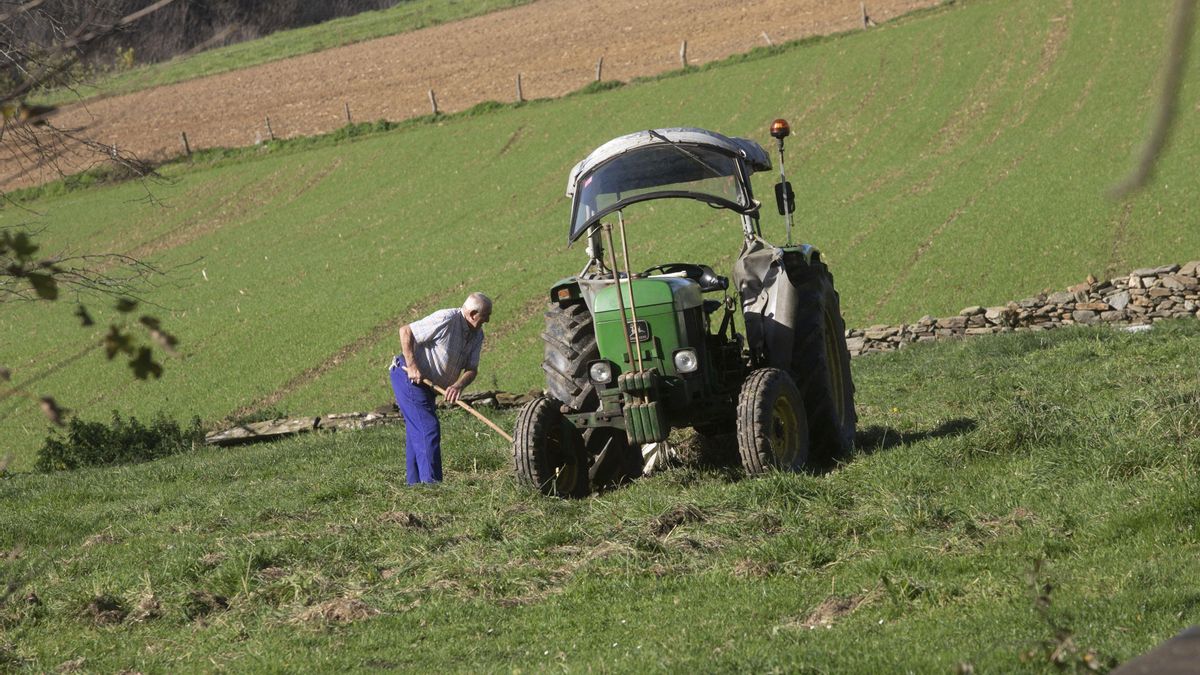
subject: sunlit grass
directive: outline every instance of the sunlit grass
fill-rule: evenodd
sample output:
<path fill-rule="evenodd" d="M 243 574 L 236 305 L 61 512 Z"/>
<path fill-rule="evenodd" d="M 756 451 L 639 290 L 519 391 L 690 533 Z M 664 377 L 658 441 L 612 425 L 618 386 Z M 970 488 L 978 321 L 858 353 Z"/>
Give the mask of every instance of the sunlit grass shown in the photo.
<path fill-rule="evenodd" d="M 8 478 L 0 484 L 0 574 L 19 585 L 0 610 L 0 664 L 43 672 L 80 657 L 88 670 L 318 669 L 499 670 L 739 671 L 948 672 L 964 663 L 981 672 L 1052 672 L 1056 652 L 1069 667 L 1121 663 L 1200 620 L 1190 573 L 1197 552 L 1200 393 L 1195 350 L 1200 324 L 1186 320 L 1134 335 L 1103 329 L 1077 329 L 921 346 L 855 361 L 862 425 L 857 453 L 843 465 L 809 475 L 779 474 L 746 481 L 725 438 L 705 446 L 681 436 L 689 462 L 625 487 L 575 502 L 544 498 L 518 488 L 509 474 L 507 444 L 465 413 L 444 413 L 446 483 L 413 489 L 404 485 L 403 428 L 315 435 L 261 445 L 206 450 L 135 466 Z M 125 617 L 111 622 L 93 608 L 98 597 L 108 598 Z M 513 412 L 487 412 L 503 425 L 511 425 Z"/>

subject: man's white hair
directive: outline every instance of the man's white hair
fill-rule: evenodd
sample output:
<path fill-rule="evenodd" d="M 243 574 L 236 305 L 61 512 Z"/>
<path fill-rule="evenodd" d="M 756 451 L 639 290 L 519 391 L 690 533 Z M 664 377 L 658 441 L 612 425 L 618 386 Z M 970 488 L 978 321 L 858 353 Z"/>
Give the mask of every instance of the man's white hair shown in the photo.
<path fill-rule="evenodd" d="M 484 294 L 480 292 L 472 292 L 466 299 L 463 304 L 462 309 L 464 312 L 481 311 L 492 308 L 492 300 Z"/>

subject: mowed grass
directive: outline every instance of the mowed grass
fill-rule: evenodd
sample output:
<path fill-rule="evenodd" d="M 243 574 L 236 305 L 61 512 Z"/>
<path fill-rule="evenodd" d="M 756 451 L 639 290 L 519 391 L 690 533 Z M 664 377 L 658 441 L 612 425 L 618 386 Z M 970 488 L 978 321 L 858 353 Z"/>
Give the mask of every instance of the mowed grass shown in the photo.
<path fill-rule="evenodd" d="M 595 147 L 614 136 L 649 127 L 692 125 L 750 137 L 770 147 L 767 126 L 777 116 L 792 121 L 786 167 L 800 197 L 795 236 L 820 248 L 833 269 L 849 326 L 949 315 L 970 304 L 991 305 L 1138 267 L 1200 258 L 1196 192 L 1187 188 L 1200 170 L 1197 78 L 1186 78 L 1175 134 L 1149 190 L 1117 203 L 1105 195 L 1128 168 L 1150 118 L 1170 3 L 1023 1 L 964 2 L 865 32 L 757 52 L 720 65 L 595 93 L 413 124 L 399 130 L 311 148 L 269 146 L 235 161 L 165 167 L 170 185 L 132 185 L 77 192 L 0 210 L 0 226 L 36 226 L 47 251 L 130 253 L 173 272 L 146 295 L 182 346 L 161 382 L 133 382 L 121 366 L 104 367 L 98 350 L 69 361 L 101 336 L 76 327 L 69 301 L 54 307 L 6 302 L 0 310 L 3 364 L 13 369 L 15 383 L 36 394 L 48 393 L 90 419 L 106 419 L 112 409 L 147 417 L 160 409 L 182 420 L 197 414 L 210 423 L 237 412 L 272 409 L 297 415 L 369 409 L 391 399 L 383 368 L 397 347 L 396 328 L 435 309 L 458 305 L 470 290 L 482 290 L 497 299 L 477 387 L 522 391 L 542 388 L 540 329 L 546 288 L 585 263 L 583 248 L 564 249 L 568 201 L 562 196 L 569 168 Z M 705 262 L 728 274 L 741 244 L 737 218 L 695 202 L 627 210 L 633 267 L 680 260 Z M 13 397 L 0 402 L 0 427 L 17 471 L 28 469 L 47 428 L 34 404 Z M 768 203 L 763 224 L 769 238 L 781 242 L 784 227 Z M 774 177 L 756 176 L 756 192 L 768 202 Z"/>
<path fill-rule="evenodd" d="M 278 31 L 257 39 L 207 50 L 159 63 L 147 64 L 105 75 L 72 91 L 51 91 L 38 98 L 39 102 L 63 105 L 102 95 L 119 95 L 244 68 L 355 43 L 421 29 L 528 3 L 533 0 L 402 0 L 394 6 L 383 10 L 369 11 L 301 28 Z"/>
<path fill-rule="evenodd" d="M 0 486 L 0 573 L 18 586 L 0 608 L 0 666 L 45 672 L 71 661 L 89 671 L 303 670 L 729 672 L 951 672 L 967 663 L 978 672 L 1057 672 L 1092 665 L 1102 671 L 1146 651 L 1200 619 L 1193 570 L 1200 547 L 1200 389 L 1199 322 L 1164 323 L 1144 334 L 1081 328 L 926 345 L 854 361 L 861 421 L 857 454 L 828 470 L 744 480 L 728 438 L 705 444 L 680 436 L 688 462 L 628 486 L 574 502 L 536 496 L 512 482 L 505 443 L 464 413 L 444 413 L 446 483 L 413 489 L 404 485 L 402 428 L 303 437 L 264 445 L 205 450 L 137 466 L 11 477 Z"/>

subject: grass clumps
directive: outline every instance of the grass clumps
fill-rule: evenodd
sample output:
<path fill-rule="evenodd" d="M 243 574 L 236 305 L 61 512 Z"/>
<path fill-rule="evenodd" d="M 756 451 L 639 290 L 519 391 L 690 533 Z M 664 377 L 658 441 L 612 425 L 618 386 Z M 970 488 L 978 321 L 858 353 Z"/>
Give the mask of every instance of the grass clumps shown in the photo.
<path fill-rule="evenodd" d="M 35 468 L 42 472 L 48 472 L 77 469 L 82 467 L 138 463 L 186 451 L 203 442 L 204 432 L 197 417 L 184 427 L 160 413 L 147 426 L 131 415 L 127 420 L 114 410 L 111 423 L 89 422 L 74 417 L 69 423 L 65 435 L 57 431 L 51 433 L 40 450 Z"/>

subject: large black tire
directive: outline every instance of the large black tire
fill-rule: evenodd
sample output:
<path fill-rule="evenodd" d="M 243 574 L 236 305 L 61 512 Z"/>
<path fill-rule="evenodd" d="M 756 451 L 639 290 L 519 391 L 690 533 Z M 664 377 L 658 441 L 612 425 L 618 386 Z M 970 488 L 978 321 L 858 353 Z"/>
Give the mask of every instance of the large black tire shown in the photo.
<path fill-rule="evenodd" d="M 762 368 L 752 372 L 744 382 L 738 400 L 737 433 L 739 453 L 747 474 L 755 475 L 764 473 L 772 468 L 793 471 L 803 470 L 808 460 L 810 448 L 810 436 L 801 395 L 790 375 L 780 369 Z"/>
<path fill-rule="evenodd" d="M 834 287 L 832 276 L 823 262 L 788 266 L 788 275 L 797 291 L 797 320 L 791 368 L 803 397 L 813 452 L 823 460 L 848 456 L 854 449 L 857 418 L 854 406 L 854 389 L 839 297 Z"/>
<path fill-rule="evenodd" d="M 553 399 L 538 397 L 524 406 L 519 413 L 513 436 L 512 454 L 514 471 L 518 480 L 527 486 L 537 489 L 546 495 L 573 498 L 585 497 L 589 492 L 588 464 L 583 452 L 582 439 L 577 430 L 567 422 L 560 410 L 561 403 Z"/>
<path fill-rule="evenodd" d="M 551 302 L 545 313 L 545 329 L 541 335 L 544 345 L 543 369 L 546 375 L 546 389 L 549 396 L 563 402 L 575 411 L 592 411 L 598 406 L 598 397 L 588 375 L 588 364 L 600 358 L 593 325 L 593 319 L 586 305 L 581 302 L 561 306 L 557 303 Z"/>

